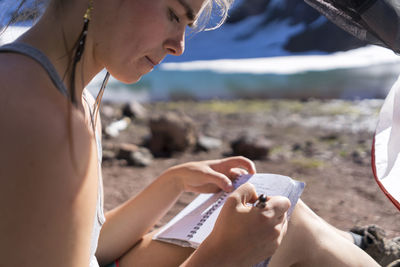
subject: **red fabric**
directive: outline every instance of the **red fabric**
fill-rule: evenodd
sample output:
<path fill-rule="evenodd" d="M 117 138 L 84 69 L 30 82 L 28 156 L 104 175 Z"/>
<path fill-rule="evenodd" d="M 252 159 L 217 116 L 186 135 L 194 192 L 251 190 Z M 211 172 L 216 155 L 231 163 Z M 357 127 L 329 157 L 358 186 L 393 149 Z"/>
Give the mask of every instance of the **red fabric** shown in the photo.
<path fill-rule="evenodd" d="M 375 144 L 375 138 L 374 136 L 372 144 L 371 157 L 371 163 L 372 169 L 374 176 L 375 180 L 381 189 L 384 193 L 389 199 L 398 209 L 400 212 L 400 203 L 389 194 L 381 183 L 377 176 L 376 172 L 375 161 L 375 148 L 374 150 Z"/>
<path fill-rule="evenodd" d="M 115 261 L 116 267 L 119 267 L 119 261 L 117 260 Z"/>

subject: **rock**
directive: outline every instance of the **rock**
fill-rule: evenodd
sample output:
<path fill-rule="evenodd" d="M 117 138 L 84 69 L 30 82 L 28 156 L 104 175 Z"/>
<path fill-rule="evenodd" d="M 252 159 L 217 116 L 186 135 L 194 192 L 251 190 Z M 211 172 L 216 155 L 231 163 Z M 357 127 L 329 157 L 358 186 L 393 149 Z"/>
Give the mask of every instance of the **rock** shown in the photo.
<path fill-rule="evenodd" d="M 233 154 L 243 156 L 253 160 L 263 159 L 267 159 L 272 145 L 271 141 L 263 137 L 252 137 L 248 135 L 245 135 L 240 137 L 236 140 L 231 143 L 231 147 L 233 151 Z"/>
<path fill-rule="evenodd" d="M 103 162 L 107 161 L 111 161 L 116 157 L 116 153 L 114 151 L 110 150 L 104 150 L 103 148 L 102 155 L 102 160 Z"/>
<path fill-rule="evenodd" d="M 135 151 L 130 154 L 130 158 L 127 160 L 128 164 L 135 166 L 141 167 L 145 167 L 150 165 L 153 161 L 153 156 L 150 150 L 144 147 L 138 147 L 140 148 L 136 151 Z"/>
<path fill-rule="evenodd" d="M 144 147 L 140 147 L 136 145 L 127 143 L 124 143 L 119 145 L 118 153 L 117 154 L 117 158 L 126 161 L 128 165 L 135 166 L 143 167 L 147 166 L 151 164 L 153 160 L 153 157 L 151 153 L 148 149 Z"/>
<path fill-rule="evenodd" d="M 311 157 L 315 154 L 315 150 L 314 145 L 312 141 L 306 141 L 305 144 L 304 151 L 303 151 L 305 156 L 310 157 Z"/>
<path fill-rule="evenodd" d="M 330 133 L 320 137 L 319 139 L 322 141 L 330 142 L 335 141 L 339 139 L 339 134 L 337 133 L 332 133 L 334 132 Z"/>
<path fill-rule="evenodd" d="M 328 52 L 344 51 L 364 46 L 367 44 L 359 40 L 335 25 L 318 12 L 303 1 L 293 0 L 282 0 L 278 1 L 264 0 L 246 0 L 239 3 L 233 7 L 227 20 L 227 24 L 241 23 L 245 20 L 257 18 L 257 21 L 252 26 L 241 31 L 233 37 L 237 40 L 248 40 L 259 34 L 269 27 L 273 27 L 272 25 L 281 23 L 285 21 L 292 27 L 300 27 L 292 34 L 288 34 L 283 45 L 284 51 L 297 52 L 319 51 Z"/>
<path fill-rule="evenodd" d="M 151 136 L 149 140 L 149 147 L 153 154 L 157 156 L 170 156 L 174 152 L 179 152 L 184 151 L 190 147 L 194 146 L 196 144 L 197 136 L 195 125 L 193 121 L 188 116 L 180 115 L 175 112 L 169 112 L 153 118 L 150 121 Z"/>
<path fill-rule="evenodd" d="M 295 151 L 300 151 L 307 157 L 311 157 L 315 154 L 315 150 L 313 142 L 309 141 L 306 141 L 304 145 L 304 146 L 298 143 L 293 144 L 292 147 L 292 151 L 297 152 Z"/>
<path fill-rule="evenodd" d="M 357 164 L 362 165 L 364 164 L 364 158 L 366 158 L 366 154 L 365 152 L 361 152 L 357 150 L 356 150 L 352 152 L 351 155 L 353 162 Z"/>
<path fill-rule="evenodd" d="M 219 139 L 207 136 L 200 136 L 197 141 L 197 149 L 203 151 L 211 151 L 209 150 L 220 148 L 222 144 L 222 141 Z"/>
<path fill-rule="evenodd" d="M 116 149 L 117 151 L 117 156 L 115 156 L 119 159 L 125 159 L 129 158 L 130 154 L 131 153 L 136 151 L 140 149 L 139 148 L 137 145 L 128 143 L 120 143 Z"/>
<path fill-rule="evenodd" d="M 239 22 L 242 20 L 251 16 L 262 14 L 266 9 L 268 5 L 269 0 L 246 0 L 248 1 L 243 1 L 238 7 L 231 10 L 230 15 L 227 20 L 227 23 L 234 23 Z"/>
<path fill-rule="evenodd" d="M 102 118 L 106 118 L 110 119 L 116 117 L 117 113 L 114 107 L 113 107 L 109 105 L 103 105 L 100 110 Z"/>
<path fill-rule="evenodd" d="M 313 50 L 317 50 L 325 52 L 347 51 L 348 50 L 358 48 L 366 45 L 366 42 L 361 41 L 355 38 L 332 23 L 328 21 L 322 23 L 316 27 L 307 27 L 302 31 L 290 37 L 284 47 L 285 50 L 292 52 L 303 52 Z M 329 31 L 329 38 L 321 38 L 321 36 L 325 36 Z"/>
<path fill-rule="evenodd" d="M 114 138 L 118 136 L 120 131 L 122 131 L 126 129 L 130 124 L 131 123 L 131 119 L 127 117 L 122 118 L 122 119 L 111 123 L 110 125 L 106 126 L 105 131 L 104 131 L 107 137 L 114 137 Z"/>
<path fill-rule="evenodd" d="M 292 149 L 292 151 L 298 151 L 302 149 L 301 145 L 302 144 L 297 143 L 293 144 Z"/>
<path fill-rule="evenodd" d="M 127 104 L 123 106 L 122 111 L 123 115 L 132 119 L 135 119 L 144 120 L 148 117 L 146 109 L 138 102 L 136 101 L 132 101 L 134 102 L 127 103 Z"/>

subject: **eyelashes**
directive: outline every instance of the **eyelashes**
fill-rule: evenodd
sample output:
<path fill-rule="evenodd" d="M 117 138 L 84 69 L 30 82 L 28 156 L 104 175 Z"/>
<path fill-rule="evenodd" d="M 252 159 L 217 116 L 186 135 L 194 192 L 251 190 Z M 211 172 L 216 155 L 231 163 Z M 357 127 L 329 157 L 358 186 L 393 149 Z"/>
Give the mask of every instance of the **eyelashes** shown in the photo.
<path fill-rule="evenodd" d="M 168 15 L 170 20 L 173 21 L 177 21 L 175 22 L 180 23 L 180 19 L 176 14 L 170 7 L 168 10 Z"/>

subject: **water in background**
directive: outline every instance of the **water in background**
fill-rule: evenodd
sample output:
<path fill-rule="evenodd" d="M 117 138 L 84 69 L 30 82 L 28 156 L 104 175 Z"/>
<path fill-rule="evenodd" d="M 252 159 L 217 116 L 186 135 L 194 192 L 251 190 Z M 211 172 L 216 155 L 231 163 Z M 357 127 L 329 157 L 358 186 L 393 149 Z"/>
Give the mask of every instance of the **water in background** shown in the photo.
<path fill-rule="evenodd" d="M 380 47 L 371 46 L 346 52 L 335 53 L 330 55 L 308 56 L 295 56 L 268 58 L 200 61 L 162 64 L 159 68 L 146 75 L 136 84 L 126 85 L 112 79 L 109 84 L 104 97 L 105 101 L 120 102 L 126 102 L 134 99 L 138 101 L 183 100 L 231 99 L 244 98 L 293 98 L 297 99 L 318 98 L 323 99 L 330 98 L 349 99 L 384 98 L 400 72 L 400 58 L 388 50 Z M 105 74 L 101 73 L 88 87 L 95 95 Z"/>

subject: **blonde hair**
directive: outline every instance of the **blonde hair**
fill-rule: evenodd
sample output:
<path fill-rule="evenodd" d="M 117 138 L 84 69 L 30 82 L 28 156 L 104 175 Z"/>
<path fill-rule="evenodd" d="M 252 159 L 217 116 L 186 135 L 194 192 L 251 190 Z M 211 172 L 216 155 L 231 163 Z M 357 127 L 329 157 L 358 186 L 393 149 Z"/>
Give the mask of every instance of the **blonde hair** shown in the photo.
<path fill-rule="evenodd" d="M 196 31 L 201 31 L 203 30 L 208 31 L 213 30 L 218 28 L 224 23 L 228 16 L 228 12 L 232 5 L 234 1 L 235 0 L 207 0 L 203 5 L 200 12 L 199 11 L 199 16 L 196 20 L 195 27 Z M 214 26 L 212 26 L 208 27 L 207 25 L 210 21 L 212 17 L 214 9 L 218 9 L 219 13 L 218 14 L 220 18 Z"/>
<path fill-rule="evenodd" d="M 200 11 L 193 28 L 194 28 L 196 32 L 213 30 L 220 27 L 224 23 L 228 16 L 228 12 L 232 5 L 235 0 L 206 0 L 203 5 Z M 34 20 L 40 16 L 51 0 L 35 0 L 29 1 L 31 4 L 30 6 L 26 7 L 25 3 L 28 2 L 27 0 L 20 0 L 18 4 L 15 3 L 6 5 L 2 2 L 2 10 L 9 10 L 12 4 L 16 8 L 13 12 L 11 16 L 11 20 L 9 20 L 7 25 L 12 24 L 18 21 L 30 19 Z M 214 18 L 216 16 L 220 17 L 219 18 L 213 27 L 209 25 L 211 18 Z M 215 10 L 218 10 L 217 14 L 214 13 Z M 2 15 L 6 15 L 4 12 Z"/>

